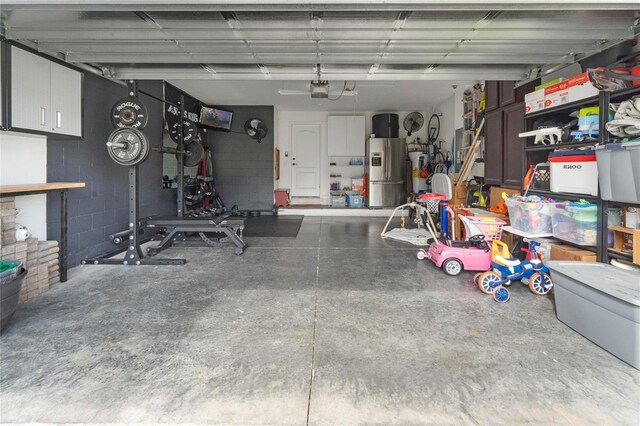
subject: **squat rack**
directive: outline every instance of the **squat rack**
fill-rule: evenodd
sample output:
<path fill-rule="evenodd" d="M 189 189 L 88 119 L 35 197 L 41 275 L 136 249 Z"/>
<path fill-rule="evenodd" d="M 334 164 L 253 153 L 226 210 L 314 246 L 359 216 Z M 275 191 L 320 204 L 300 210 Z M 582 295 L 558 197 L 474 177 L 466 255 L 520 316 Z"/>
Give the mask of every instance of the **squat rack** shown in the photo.
<path fill-rule="evenodd" d="M 184 187 L 184 156 L 185 151 L 183 130 L 184 116 L 184 95 L 180 94 L 178 105 L 138 89 L 137 84 L 134 80 L 129 80 L 127 84 L 129 97 L 138 98 L 140 93 L 165 104 L 176 107 L 179 112 L 177 149 L 161 147 L 155 150 L 163 154 L 171 153 L 183 155 L 177 155 L 177 217 L 156 219 L 152 217 L 139 220 L 138 163 L 128 167 L 128 190 L 129 196 L 128 229 L 112 235 L 110 239 L 123 241 L 128 238 L 124 260 L 109 258 L 120 253 L 123 249 L 118 249 L 101 256 L 82 260 L 82 264 L 152 265 L 182 265 L 186 263 L 186 259 L 166 259 L 152 258 L 156 254 L 172 245 L 174 241 L 187 241 L 185 232 L 198 232 L 203 242 L 208 245 L 216 245 L 223 242 L 230 241 L 236 246 L 236 255 L 242 254 L 247 246 L 241 236 L 244 225 L 244 220 L 222 218 L 219 222 L 212 218 L 192 220 L 184 217 L 185 210 Z M 170 229 L 157 247 L 146 248 L 148 256 L 144 256 L 141 244 L 153 238 L 141 238 L 143 230 L 147 228 Z M 212 240 L 206 236 L 206 232 L 213 233 L 222 233 L 227 236 L 216 240 Z"/>

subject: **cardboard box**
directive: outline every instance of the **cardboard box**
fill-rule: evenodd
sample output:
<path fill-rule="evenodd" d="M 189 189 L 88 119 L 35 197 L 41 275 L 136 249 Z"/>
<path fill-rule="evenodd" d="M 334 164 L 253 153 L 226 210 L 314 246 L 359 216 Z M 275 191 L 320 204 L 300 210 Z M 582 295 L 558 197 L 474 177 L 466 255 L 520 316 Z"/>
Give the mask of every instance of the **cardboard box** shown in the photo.
<path fill-rule="evenodd" d="M 598 91 L 591 83 L 586 72 L 572 77 L 568 79 L 547 87 L 544 90 L 544 108 L 551 108 L 590 97 L 598 95 Z"/>
<path fill-rule="evenodd" d="M 534 91 L 542 90 L 547 87 L 558 83 L 564 80 L 562 79 L 564 78 L 556 78 L 545 83 L 535 86 Z"/>
<path fill-rule="evenodd" d="M 551 248 L 551 260 L 581 261 L 590 262 L 596 262 L 596 253 L 586 250 L 564 245 L 553 245 Z"/>
<path fill-rule="evenodd" d="M 541 110 L 545 108 L 545 96 L 544 89 L 540 89 L 530 93 L 525 94 L 525 114 L 526 114 Z"/>
<path fill-rule="evenodd" d="M 465 204 L 467 191 L 468 190 L 468 186 L 467 182 L 463 182 L 458 185 L 453 185 L 453 198 L 449 202 L 450 206 L 461 206 Z"/>
<path fill-rule="evenodd" d="M 516 235 L 503 230 L 501 241 L 505 243 L 510 249 L 511 251 L 515 245 L 518 238 L 518 236 Z"/>

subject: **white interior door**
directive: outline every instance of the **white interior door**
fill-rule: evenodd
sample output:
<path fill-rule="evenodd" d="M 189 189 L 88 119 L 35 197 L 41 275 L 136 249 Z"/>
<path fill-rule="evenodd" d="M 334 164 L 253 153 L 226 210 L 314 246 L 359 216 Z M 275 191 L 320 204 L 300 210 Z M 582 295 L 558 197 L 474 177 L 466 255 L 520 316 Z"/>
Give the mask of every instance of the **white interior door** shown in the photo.
<path fill-rule="evenodd" d="M 292 124 L 291 129 L 292 151 L 292 181 L 291 196 L 297 196 L 320 197 L 319 176 L 319 158 L 320 124 Z"/>

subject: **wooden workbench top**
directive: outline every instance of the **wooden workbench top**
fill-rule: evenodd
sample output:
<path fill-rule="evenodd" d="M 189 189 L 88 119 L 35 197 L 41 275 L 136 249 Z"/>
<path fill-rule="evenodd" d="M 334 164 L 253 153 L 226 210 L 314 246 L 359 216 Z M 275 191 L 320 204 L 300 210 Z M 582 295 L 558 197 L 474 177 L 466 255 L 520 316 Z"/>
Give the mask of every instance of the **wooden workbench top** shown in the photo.
<path fill-rule="evenodd" d="M 29 184 L 19 185 L 4 185 L 0 186 L 0 194 L 7 195 L 16 193 L 37 192 L 54 191 L 64 189 L 81 188 L 86 186 L 84 182 L 52 182 L 48 183 Z"/>

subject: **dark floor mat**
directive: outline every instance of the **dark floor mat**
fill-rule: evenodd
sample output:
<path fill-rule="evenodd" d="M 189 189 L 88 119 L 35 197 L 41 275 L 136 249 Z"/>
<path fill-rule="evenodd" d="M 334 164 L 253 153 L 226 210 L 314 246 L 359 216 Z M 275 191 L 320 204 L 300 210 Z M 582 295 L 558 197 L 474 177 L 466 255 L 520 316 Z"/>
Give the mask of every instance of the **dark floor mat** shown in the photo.
<path fill-rule="evenodd" d="M 250 216 L 245 218 L 245 227 L 243 233 L 243 237 L 275 237 L 294 238 L 298 235 L 304 216 L 281 216 L 266 215 L 262 216 L 252 217 Z"/>

